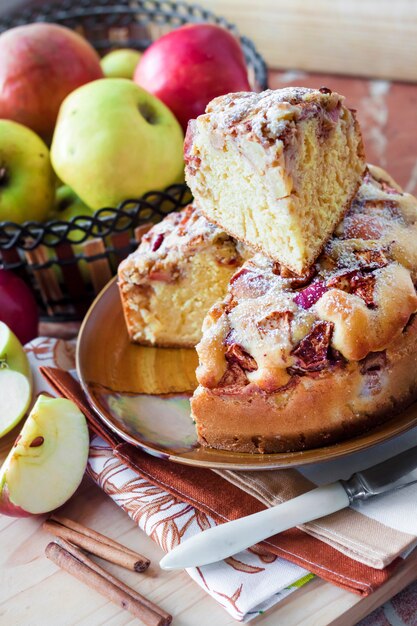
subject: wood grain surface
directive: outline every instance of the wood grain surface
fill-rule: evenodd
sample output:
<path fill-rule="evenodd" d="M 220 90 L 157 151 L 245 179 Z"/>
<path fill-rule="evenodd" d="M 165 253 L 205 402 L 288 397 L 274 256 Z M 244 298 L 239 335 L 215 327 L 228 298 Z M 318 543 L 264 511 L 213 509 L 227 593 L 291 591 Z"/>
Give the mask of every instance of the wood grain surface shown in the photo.
<path fill-rule="evenodd" d="M 198 0 L 200 4 L 236 24 L 241 32 L 252 39 L 270 66 L 285 69 L 293 69 L 412 81 L 417 81 L 417 3 L 413 0 L 316 0 L 263 0 L 257 3 L 250 0 Z"/>

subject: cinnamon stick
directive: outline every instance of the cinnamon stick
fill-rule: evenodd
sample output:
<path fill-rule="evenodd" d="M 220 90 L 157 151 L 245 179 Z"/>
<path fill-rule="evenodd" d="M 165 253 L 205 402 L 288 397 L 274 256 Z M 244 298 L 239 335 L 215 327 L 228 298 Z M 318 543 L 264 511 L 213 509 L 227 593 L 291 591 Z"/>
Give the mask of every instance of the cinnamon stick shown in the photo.
<path fill-rule="evenodd" d="M 131 554 L 136 557 L 141 557 L 139 558 L 145 561 L 149 561 L 145 556 L 140 555 L 126 546 L 94 530 L 66 517 L 53 514 L 51 514 L 48 519 L 49 520 L 73 530 L 88 537 L 89 537 L 120 550 Z"/>
<path fill-rule="evenodd" d="M 150 560 L 113 540 L 93 530 L 66 518 L 62 518 L 53 516 L 44 522 L 43 529 L 56 536 L 67 540 L 85 549 L 86 551 L 112 563 L 119 565 L 127 569 L 139 572 L 145 571 L 149 566 Z"/>
<path fill-rule="evenodd" d="M 67 544 L 65 548 L 52 541 L 45 549 L 46 556 L 57 565 L 122 608 L 128 610 L 146 626 L 169 626 L 172 620 L 171 616 L 154 605 L 157 611 L 147 605 L 148 601 L 135 591 L 101 568 L 73 546 Z"/>

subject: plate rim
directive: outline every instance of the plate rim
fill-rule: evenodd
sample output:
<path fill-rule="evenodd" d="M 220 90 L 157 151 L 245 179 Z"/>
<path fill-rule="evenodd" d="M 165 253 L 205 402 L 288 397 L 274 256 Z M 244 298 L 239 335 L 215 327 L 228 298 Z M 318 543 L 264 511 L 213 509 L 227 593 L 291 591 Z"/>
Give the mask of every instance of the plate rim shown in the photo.
<path fill-rule="evenodd" d="M 357 453 L 386 442 L 408 431 L 417 426 L 417 416 L 394 428 L 395 419 L 411 409 L 417 402 L 413 403 L 402 412 L 379 426 L 353 438 L 327 446 L 292 452 L 283 453 L 253 454 L 247 453 L 248 461 L 233 461 L 233 454 L 239 454 L 241 458 L 245 453 L 235 453 L 231 451 L 213 449 L 213 454 L 223 454 L 230 457 L 230 461 L 211 461 L 207 459 L 200 460 L 186 452 L 182 454 L 174 454 L 143 441 L 137 439 L 112 422 L 91 394 L 83 375 L 80 360 L 81 345 L 83 336 L 95 308 L 108 291 L 117 286 L 117 275 L 110 280 L 96 296 L 89 308 L 81 324 L 77 338 L 75 355 L 77 376 L 91 408 L 110 430 L 116 434 L 124 441 L 140 449 L 153 456 L 184 465 L 210 469 L 225 469 L 237 471 L 256 471 L 295 468 L 315 464 L 328 462 Z M 210 454 L 210 448 L 204 448 L 205 453 Z M 372 438 L 373 433 L 377 438 Z"/>

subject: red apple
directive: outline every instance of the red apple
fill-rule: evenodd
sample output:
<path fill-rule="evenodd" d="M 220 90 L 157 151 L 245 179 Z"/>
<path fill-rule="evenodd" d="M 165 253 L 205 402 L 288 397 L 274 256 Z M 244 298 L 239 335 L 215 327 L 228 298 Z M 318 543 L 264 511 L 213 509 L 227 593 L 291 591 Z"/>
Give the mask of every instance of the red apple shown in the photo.
<path fill-rule="evenodd" d="M 238 41 L 230 32 L 219 26 L 211 24 L 194 24 L 181 27 L 167 34 L 156 41 L 145 51 L 135 71 L 134 81 L 164 102 L 173 111 L 185 131 L 189 120 L 203 113 L 207 104 L 215 97 L 232 92 L 251 90 L 247 74 L 247 70 L 243 53 Z"/>
<path fill-rule="evenodd" d="M 70 92 L 86 83 L 103 77 L 99 56 L 88 42 L 75 32 L 65 27 L 54 24 L 38 23 L 16 27 L 0 34 L 0 118 L 10 119 L 29 127 L 41 136 L 45 141 L 50 142 L 61 103 Z"/>
<path fill-rule="evenodd" d="M 37 305 L 32 292 L 25 282 L 11 271 L 0 269 L 0 320 L 4 322 L 15 334 L 21 343 L 25 344 L 37 336 L 39 319 Z"/>

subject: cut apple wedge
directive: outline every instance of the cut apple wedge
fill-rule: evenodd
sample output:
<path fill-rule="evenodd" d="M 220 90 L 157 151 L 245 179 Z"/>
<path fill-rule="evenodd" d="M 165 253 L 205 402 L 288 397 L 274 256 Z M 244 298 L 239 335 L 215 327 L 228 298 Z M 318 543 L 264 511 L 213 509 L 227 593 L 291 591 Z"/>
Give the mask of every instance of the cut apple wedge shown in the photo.
<path fill-rule="evenodd" d="M 0 369 L 0 437 L 8 432 L 22 419 L 29 407 L 32 394 L 31 385 L 29 379 L 19 372 L 7 369 Z"/>
<path fill-rule="evenodd" d="M 73 495 L 80 483 L 84 474 L 88 458 L 89 444 L 89 437 L 86 419 L 73 402 L 65 399 L 52 398 L 40 395 L 25 423 L 21 432 L 0 471 L 0 513 L 13 516 L 26 516 L 44 513 L 54 510 L 63 504 Z"/>
<path fill-rule="evenodd" d="M 17 338 L 7 325 L 0 321 L 0 437 L 8 432 L 22 419 L 29 407 L 31 399 L 32 391 L 31 374 L 29 362 L 21 344 Z"/>

